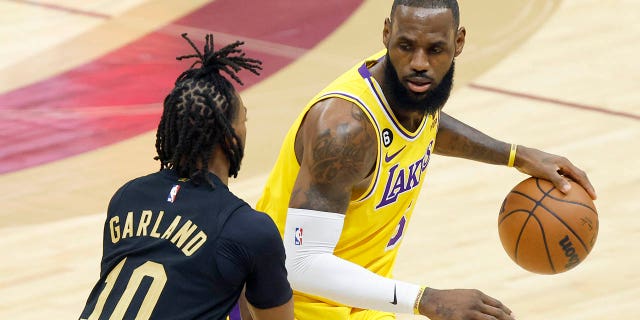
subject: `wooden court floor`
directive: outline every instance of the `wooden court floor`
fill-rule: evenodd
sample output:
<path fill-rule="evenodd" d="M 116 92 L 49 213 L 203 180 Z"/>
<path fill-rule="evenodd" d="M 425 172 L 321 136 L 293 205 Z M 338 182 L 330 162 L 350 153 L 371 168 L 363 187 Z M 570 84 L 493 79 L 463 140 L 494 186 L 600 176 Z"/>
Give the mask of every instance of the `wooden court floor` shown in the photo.
<path fill-rule="evenodd" d="M 627 0 L 544 0 L 486 1 L 460 0 L 463 24 L 468 29 L 467 46 L 457 62 L 456 88 L 445 111 L 497 138 L 564 155 L 587 172 L 597 192 L 600 227 L 598 240 L 588 259 L 568 273 L 545 277 L 524 271 L 514 264 L 502 249 L 497 232 L 497 212 L 506 193 L 525 176 L 512 169 L 441 157 L 432 158 L 427 179 L 396 265 L 395 277 L 439 288 L 477 288 L 505 302 L 521 320 L 561 319 L 565 320 L 640 319 L 640 221 L 636 216 L 640 211 L 640 96 L 636 87 L 640 82 L 640 64 L 634 56 L 640 47 L 639 1 Z M 109 199 L 116 188 L 129 179 L 157 170 L 154 154 L 154 131 L 147 131 L 108 145 L 57 160 L 0 174 L 0 250 L 6 254 L 0 261 L 0 319 L 76 319 L 99 272 L 103 216 Z M 80 67 L 162 28 L 165 34 L 181 33 L 179 22 L 167 25 L 216 1 L 120 0 L 0 0 L 0 95 L 13 97 L 12 92 Z M 249 114 L 247 155 L 239 177 L 229 188 L 252 204 L 256 202 L 285 132 L 299 110 L 317 91 L 358 60 L 381 48 L 381 28 L 392 1 L 366 0 L 319 43 L 307 49 L 275 41 L 244 39 L 253 50 L 293 61 L 242 92 Z M 56 118 L 60 113 L 28 113 L 24 110 L 6 107 L 7 101 L 0 101 L 0 120 L 10 124 L 28 117 Z M 16 138 L 10 131 L 0 127 L 0 145 L 7 145 Z M 188 30 L 192 32 L 218 32 L 229 40 L 237 36 L 228 30 Z M 141 113 L 158 106 L 152 105 L 135 109 Z M 255 0 L 235 0 L 250 6 Z M 92 112 L 113 112 L 95 107 Z M 290 1 L 294 7 L 305 1 Z"/>

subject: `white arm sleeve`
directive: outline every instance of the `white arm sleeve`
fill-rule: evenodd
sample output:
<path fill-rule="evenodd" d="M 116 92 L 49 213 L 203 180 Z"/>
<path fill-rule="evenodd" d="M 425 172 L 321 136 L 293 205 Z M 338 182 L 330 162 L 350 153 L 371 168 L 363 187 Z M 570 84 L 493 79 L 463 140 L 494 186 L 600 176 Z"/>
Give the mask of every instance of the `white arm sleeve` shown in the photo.
<path fill-rule="evenodd" d="M 299 291 L 326 298 L 344 305 L 365 309 L 370 309 L 389 312 L 413 314 L 414 303 L 420 290 L 420 286 L 382 277 L 358 265 L 335 256 L 333 252 L 340 237 L 344 221 L 344 215 L 335 213 L 289 208 L 284 235 L 284 245 L 286 253 L 286 267 L 288 271 L 288 277 L 293 289 Z"/>

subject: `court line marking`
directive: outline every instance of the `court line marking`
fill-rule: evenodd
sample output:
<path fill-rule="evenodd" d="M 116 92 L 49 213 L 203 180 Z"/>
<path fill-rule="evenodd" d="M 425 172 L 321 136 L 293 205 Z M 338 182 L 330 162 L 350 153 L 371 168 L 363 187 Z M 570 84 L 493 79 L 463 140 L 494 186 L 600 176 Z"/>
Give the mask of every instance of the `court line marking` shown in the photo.
<path fill-rule="evenodd" d="M 172 23 L 160 28 L 156 31 L 165 34 L 173 35 L 185 33 L 188 33 L 191 38 L 198 39 L 203 38 L 207 34 L 213 34 L 215 39 L 224 43 L 231 43 L 238 40 L 245 42 L 245 48 L 247 48 L 274 55 L 287 58 L 296 59 L 306 54 L 310 50 L 305 48 L 287 45 L 276 42 L 262 40 L 254 38 L 231 34 L 202 28 L 184 25 L 176 23 Z"/>
<path fill-rule="evenodd" d="M 241 41 L 245 42 L 244 48 L 284 58 L 296 60 L 308 54 L 313 54 L 312 61 L 326 66 L 330 66 L 334 65 L 336 61 L 347 58 L 341 54 L 315 52 L 315 46 L 312 48 L 307 48 L 289 45 L 282 43 L 233 34 L 175 23 L 171 23 L 155 31 L 174 36 L 187 32 L 192 39 L 204 38 L 205 35 L 212 33 L 217 42 L 224 43 L 231 43 L 235 41 Z M 327 39 L 330 35 L 329 35 L 315 45 L 318 45 Z M 337 29 L 331 32 L 336 32 Z"/>
<path fill-rule="evenodd" d="M 72 107 L 68 108 L 26 108 L 22 107 L 0 108 L 3 112 L 0 115 L 0 120 L 22 120 L 27 121 L 39 117 L 46 117 L 50 119 L 78 119 L 102 117 L 128 116 L 135 115 L 148 115 L 161 114 L 163 110 L 163 102 L 156 103 L 124 105 L 100 106 Z"/>
<path fill-rule="evenodd" d="M 622 117 L 640 121 L 640 115 L 624 112 L 611 110 L 599 107 L 576 103 L 561 100 L 553 98 L 549 98 L 535 95 L 488 86 L 472 83 L 471 82 L 468 86 L 473 89 L 495 93 L 515 97 L 542 102 L 588 111 L 601 113 L 609 115 Z"/>
<path fill-rule="evenodd" d="M 110 19 L 113 17 L 106 14 L 78 9 L 76 9 L 54 4 L 42 3 L 30 0 L 7 0 L 13 2 L 30 5 L 41 7 L 73 14 L 88 16 L 96 18 L 106 19 Z"/>

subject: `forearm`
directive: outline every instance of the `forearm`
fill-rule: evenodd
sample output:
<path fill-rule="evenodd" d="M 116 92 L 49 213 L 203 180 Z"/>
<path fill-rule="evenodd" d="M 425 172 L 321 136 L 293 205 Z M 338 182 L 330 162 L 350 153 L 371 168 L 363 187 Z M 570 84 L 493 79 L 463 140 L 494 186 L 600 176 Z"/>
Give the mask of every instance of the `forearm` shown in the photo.
<path fill-rule="evenodd" d="M 510 144 L 495 139 L 459 121 L 443 112 L 441 112 L 438 132 L 435 147 L 435 153 L 441 155 L 463 158 L 482 162 L 490 164 L 503 165 L 507 165 L 510 152 Z"/>
<path fill-rule="evenodd" d="M 371 309 L 389 312 L 406 313 L 413 313 L 414 304 L 420 290 L 420 286 L 383 277 L 368 270 L 356 264 L 333 255 L 333 251 L 340 236 L 344 216 L 339 214 L 297 209 L 290 209 L 287 220 L 284 238 L 287 260 L 286 264 L 289 272 L 289 280 L 294 290 L 325 298 L 338 304 L 365 309 Z"/>
<path fill-rule="evenodd" d="M 575 166 L 566 158 L 544 152 L 534 148 L 530 148 L 520 145 L 513 145 L 494 139 L 446 114 L 441 111 L 440 122 L 434 152 L 441 155 L 464 158 L 492 164 L 513 166 L 524 173 L 551 181 L 560 190 L 565 193 L 572 189 L 566 177 L 575 180 L 588 192 L 592 199 L 596 199 L 596 193 L 585 172 Z"/>

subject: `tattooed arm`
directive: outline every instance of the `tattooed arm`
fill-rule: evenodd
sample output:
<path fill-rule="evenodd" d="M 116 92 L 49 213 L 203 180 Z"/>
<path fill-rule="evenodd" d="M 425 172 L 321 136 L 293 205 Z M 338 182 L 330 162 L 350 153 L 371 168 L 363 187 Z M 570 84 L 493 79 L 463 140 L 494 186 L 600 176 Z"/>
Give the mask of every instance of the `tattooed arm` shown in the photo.
<path fill-rule="evenodd" d="M 353 193 L 358 193 L 357 186 L 365 180 L 375 165 L 376 157 L 376 133 L 372 125 L 360 109 L 351 103 L 342 99 L 328 99 L 319 102 L 309 111 L 296 137 L 296 155 L 301 166 L 293 191 L 289 207 L 339 213 L 344 214 Z"/>
<path fill-rule="evenodd" d="M 441 155 L 458 157 L 493 164 L 507 164 L 511 145 L 495 139 L 461 122 L 445 113 L 441 112 L 439 129 L 434 152 Z M 571 188 L 565 176 L 579 183 L 595 200 L 596 196 L 595 191 L 585 172 L 575 166 L 566 158 L 523 146 L 518 145 L 514 166 L 521 172 L 553 182 L 556 187 L 566 194 Z"/>
<path fill-rule="evenodd" d="M 435 153 L 442 155 L 464 158 L 491 164 L 505 164 L 506 166 L 509 157 L 510 145 L 504 142 L 496 140 L 473 128 L 463 123 L 441 111 L 438 131 L 435 148 Z"/>
<path fill-rule="evenodd" d="M 376 132 L 360 109 L 345 100 L 331 99 L 316 104 L 308 113 L 297 135 L 295 147 L 296 155 L 301 166 L 291 198 L 284 235 L 284 240 L 290 281 L 293 289 L 353 307 L 399 313 L 413 313 L 415 303 L 421 292 L 421 286 L 380 276 L 360 266 L 333 254 L 342 230 L 344 217 L 350 199 L 361 195 L 372 171 L 376 160 Z M 510 310 L 498 301 L 476 290 L 441 290 L 426 288 L 419 303 L 419 312 L 433 319 L 443 320 L 462 319 L 464 315 L 484 313 L 502 320 L 513 320 Z M 304 230 L 304 240 L 298 238 L 297 229 Z"/>

